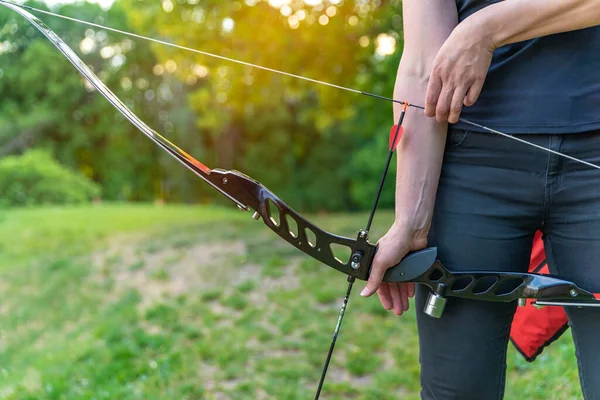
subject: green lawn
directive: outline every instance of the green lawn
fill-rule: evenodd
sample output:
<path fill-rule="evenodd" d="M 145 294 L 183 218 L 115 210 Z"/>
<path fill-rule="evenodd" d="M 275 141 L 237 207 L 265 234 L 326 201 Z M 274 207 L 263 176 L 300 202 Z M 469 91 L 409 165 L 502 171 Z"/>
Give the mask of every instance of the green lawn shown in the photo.
<path fill-rule="evenodd" d="M 0 399 L 312 399 L 346 286 L 344 276 L 304 256 L 247 215 L 231 208 L 167 206 L 101 205 L 76 208 L 48 208 L 0 211 Z M 356 290 L 352 297 L 323 394 L 323 399 L 418 399 L 418 354 L 414 312 L 399 318 L 382 311 L 376 299 L 363 300 Z M 510 347 L 507 399 L 581 399 L 570 335 L 566 335 L 532 365 L 526 362 Z M 365 215 L 313 216 L 324 228 L 350 236 L 365 223 Z M 382 213 L 374 223 L 382 231 L 392 214 Z"/>

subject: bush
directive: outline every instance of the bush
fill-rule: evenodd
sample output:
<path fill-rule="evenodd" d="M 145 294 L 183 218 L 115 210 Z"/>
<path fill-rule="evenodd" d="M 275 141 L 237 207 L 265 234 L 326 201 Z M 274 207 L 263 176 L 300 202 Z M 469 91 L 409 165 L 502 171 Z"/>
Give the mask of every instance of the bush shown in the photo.
<path fill-rule="evenodd" d="M 60 165 L 48 152 L 41 150 L 32 150 L 21 156 L 11 156 L 0 159 L 0 206 L 25 206 L 45 204 L 78 204 L 88 202 L 100 195 L 100 187 L 87 178 Z"/>

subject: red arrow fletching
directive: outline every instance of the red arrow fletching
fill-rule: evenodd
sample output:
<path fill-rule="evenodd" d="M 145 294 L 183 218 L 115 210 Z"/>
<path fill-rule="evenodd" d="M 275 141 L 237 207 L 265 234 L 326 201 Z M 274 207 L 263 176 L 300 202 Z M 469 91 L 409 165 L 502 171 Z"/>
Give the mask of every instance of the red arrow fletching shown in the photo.
<path fill-rule="evenodd" d="M 398 125 L 394 125 L 391 129 L 390 131 L 390 135 L 389 144 L 390 151 L 394 151 L 396 148 L 403 134 L 403 128 L 404 127 L 400 126 L 398 131 Z"/>

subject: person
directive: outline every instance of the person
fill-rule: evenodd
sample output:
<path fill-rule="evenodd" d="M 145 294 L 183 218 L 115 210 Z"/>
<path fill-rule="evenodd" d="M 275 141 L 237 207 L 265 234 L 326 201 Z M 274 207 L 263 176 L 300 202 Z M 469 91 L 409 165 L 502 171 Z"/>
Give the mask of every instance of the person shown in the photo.
<path fill-rule="evenodd" d="M 534 233 L 541 229 L 551 271 L 592 292 L 600 292 L 600 171 L 544 151 L 478 129 L 460 122 L 460 116 L 537 144 L 600 165 L 600 7 L 598 0 L 403 0 L 404 50 L 397 74 L 394 98 L 425 106 L 425 111 L 410 107 L 404 120 L 405 133 L 398 146 L 395 222 L 381 239 L 369 282 L 361 294 L 368 297 L 377 292 L 383 307 L 399 315 L 408 309 L 408 299 L 415 294 L 414 285 L 381 283 L 384 271 L 401 260 L 409 252 L 429 246 L 438 246 L 440 260 L 450 270 L 482 270 L 527 272 Z M 429 290 L 418 285 L 415 299 L 420 346 L 422 400 L 500 400 L 504 394 L 507 344 L 516 302 L 502 303 L 450 298 L 441 320 L 424 315 L 422 309 Z M 600 340 L 600 315 L 596 309 L 567 309 L 573 334 L 582 390 L 585 399 L 600 399 Z M 401 105 L 393 110 L 397 121 Z"/>

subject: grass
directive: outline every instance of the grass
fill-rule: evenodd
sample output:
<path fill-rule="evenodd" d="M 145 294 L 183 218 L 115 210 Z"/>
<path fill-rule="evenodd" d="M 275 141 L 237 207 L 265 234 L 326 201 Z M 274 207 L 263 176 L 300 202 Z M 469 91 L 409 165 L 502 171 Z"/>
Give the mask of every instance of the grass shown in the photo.
<path fill-rule="evenodd" d="M 208 207 L 104 205 L 75 208 L 47 208 L 0 211 L 0 399 L 312 399 L 345 289 L 344 276 L 304 256 L 247 215 L 230 209 Z M 382 310 L 376 299 L 363 300 L 356 292 L 352 296 L 323 394 L 326 399 L 418 399 L 418 342 L 413 311 L 398 319 Z M 528 364 L 510 347 L 506 399 L 581 399 L 570 335 L 566 334 L 533 364 Z M 364 223 L 365 215 L 313 216 L 326 229 L 351 236 Z M 375 223 L 382 230 L 391 214 L 381 213 Z"/>

